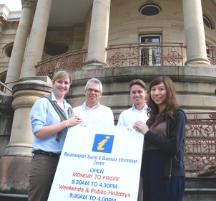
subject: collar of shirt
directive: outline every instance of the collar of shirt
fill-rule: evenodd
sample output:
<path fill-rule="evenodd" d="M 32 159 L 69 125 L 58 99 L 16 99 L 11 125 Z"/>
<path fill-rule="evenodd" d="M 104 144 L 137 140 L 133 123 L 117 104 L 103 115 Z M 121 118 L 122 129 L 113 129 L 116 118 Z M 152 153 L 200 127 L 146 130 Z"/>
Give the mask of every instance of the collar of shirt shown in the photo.
<path fill-rule="evenodd" d="M 51 94 L 51 99 L 52 101 L 56 101 L 57 102 L 54 91 L 52 89 Z M 65 99 L 64 98 L 63 106 L 64 104 L 64 109 L 66 109 L 66 111 L 67 111 L 69 107 Z"/>
<path fill-rule="evenodd" d="M 92 107 L 91 108 L 87 106 L 86 102 L 83 103 L 83 107 L 85 110 L 89 110 L 98 108 L 100 105 L 100 103 L 99 103 Z"/>
<path fill-rule="evenodd" d="M 148 107 L 147 104 L 144 104 L 144 107 L 140 110 L 138 110 L 136 109 L 134 103 L 132 106 L 132 110 L 141 111 L 146 111 Z"/>

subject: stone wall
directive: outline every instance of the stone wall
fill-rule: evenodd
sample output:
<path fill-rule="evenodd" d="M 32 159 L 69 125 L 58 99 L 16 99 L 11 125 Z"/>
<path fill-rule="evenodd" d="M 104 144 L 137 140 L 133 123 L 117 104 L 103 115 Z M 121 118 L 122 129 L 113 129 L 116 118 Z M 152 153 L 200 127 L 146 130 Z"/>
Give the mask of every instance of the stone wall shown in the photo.
<path fill-rule="evenodd" d="M 9 141 L 11 130 L 12 123 L 13 119 L 13 111 L 11 106 L 12 100 L 12 96 L 6 96 L 0 95 L 0 156 L 3 154 L 4 150 L 7 145 Z"/>
<path fill-rule="evenodd" d="M 11 49 L 12 48 L 16 32 L 18 26 L 19 20 L 21 13 L 21 11 L 13 11 L 9 10 L 7 6 L 3 4 L 0 4 L 0 73 L 6 71 L 10 57 Z"/>
<path fill-rule="evenodd" d="M 178 67 L 177 66 L 167 67 L 161 66 L 163 67 L 130 67 L 97 69 L 93 70 L 77 70 L 71 71 L 71 74 L 73 81 L 72 87 L 68 96 L 70 103 L 74 106 L 79 105 L 84 99 L 84 87 L 87 80 L 93 77 L 99 78 L 103 84 L 103 92 L 102 103 L 111 107 L 116 115 L 117 115 L 123 110 L 131 106 L 129 95 L 129 89 L 128 85 L 131 80 L 139 78 L 144 80 L 148 84 L 150 80 L 157 76 L 162 75 L 167 75 L 171 77 L 174 81 L 176 85 L 177 95 L 178 100 L 180 105 L 187 111 L 194 112 L 210 112 L 216 111 L 216 97 L 215 93 L 216 85 L 216 70 L 215 66 L 203 67 L 194 67 L 190 66 Z"/>

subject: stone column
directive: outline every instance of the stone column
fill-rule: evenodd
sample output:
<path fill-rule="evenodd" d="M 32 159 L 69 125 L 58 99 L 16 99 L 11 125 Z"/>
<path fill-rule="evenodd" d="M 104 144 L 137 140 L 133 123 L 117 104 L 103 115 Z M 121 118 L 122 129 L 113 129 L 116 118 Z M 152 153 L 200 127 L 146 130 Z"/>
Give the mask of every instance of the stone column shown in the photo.
<path fill-rule="evenodd" d="M 36 71 L 35 70 L 35 66 L 41 59 L 43 53 L 44 45 L 47 29 L 50 12 L 51 8 L 52 0 L 38 0 L 33 21 L 32 27 L 29 39 L 24 57 L 24 61 L 22 66 L 20 78 L 26 77 L 35 76 Z"/>
<path fill-rule="evenodd" d="M 207 58 L 206 47 L 205 36 L 205 32 L 204 28 L 203 19 L 202 9 L 201 0 L 183 0 L 183 8 L 184 22 L 185 36 L 186 34 L 187 58 L 186 65 L 206 64 L 210 64 Z"/>
<path fill-rule="evenodd" d="M 33 104 L 38 97 L 41 97 L 50 92 L 52 86 L 51 81 L 48 77 L 32 77 L 28 78 L 22 78 L 13 88 L 13 98 L 12 107 L 14 110 L 14 115 L 12 128 L 10 141 L 6 149 L 5 153 L 10 155 L 14 153 L 21 155 L 31 155 L 32 139 L 30 122 L 29 117 L 29 113 Z"/>
<path fill-rule="evenodd" d="M 3 28 L 4 23 L 4 19 L 1 15 L 0 18 L 0 35 L 1 35 Z"/>
<path fill-rule="evenodd" d="M 90 29 L 89 37 L 88 52 L 86 62 L 87 67 L 101 66 L 106 64 L 106 50 L 108 42 L 109 21 L 110 11 L 110 6 L 111 0 L 94 0 L 93 3 L 92 13 Z"/>
<path fill-rule="evenodd" d="M 32 21 L 35 8 L 35 0 L 24 0 L 22 5 L 22 9 L 21 16 L 16 34 L 13 46 L 13 48 L 11 56 L 8 67 L 6 79 L 6 83 L 11 89 L 14 84 L 12 83 L 19 80 L 23 58 L 27 40 L 27 38 L 29 34 Z"/>
<path fill-rule="evenodd" d="M 12 126 L 11 134 L 9 143 L 6 148 L 3 155 L 0 160 L 0 192 L 4 192 L 11 193 L 15 192 L 21 194 L 26 194 L 27 192 L 29 179 L 28 176 L 30 166 L 32 146 L 32 134 L 29 116 L 30 111 L 33 104 L 37 98 L 41 97 L 50 93 L 52 87 L 51 80 L 47 77 L 32 77 L 30 78 L 24 78 L 19 81 L 13 88 L 13 99 L 12 106 L 14 110 L 14 116 Z"/>
<path fill-rule="evenodd" d="M 31 108 L 36 99 L 50 93 L 52 84 L 50 79 L 47 77 L 34 77 L 35 73 L 35 64 L 40 60 L 42 55 L 50 11 L 52 0 L 38 0 L 36 8 L 31 31 L 25 52 L 24 59 L 19 80 L 13 87 L 13 100 L 12 105 L 14 112 L 11 134 L 9 143 L 6 148 L 3 155 L 0 160 L 0 191 L 5 192 L 12 193 L 14 192 L 22 194 L 26 194 L 28 190 L 28 183 L 29 179 L 28 177 L 32 153 L 31 155 L 32 147 L 32 134 L 29 116 Z"/>

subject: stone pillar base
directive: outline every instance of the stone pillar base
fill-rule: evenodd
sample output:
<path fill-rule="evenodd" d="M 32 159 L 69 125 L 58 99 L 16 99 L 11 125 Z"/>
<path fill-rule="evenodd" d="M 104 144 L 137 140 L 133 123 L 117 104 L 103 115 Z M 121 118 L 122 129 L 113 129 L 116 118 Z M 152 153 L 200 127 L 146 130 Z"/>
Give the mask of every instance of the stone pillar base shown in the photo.
<path fill-rule="evenodd" d="M 191 59 L 186 61 L 185 64 L 185 65 L 190 66 L 190 65 L 193 66 L 200 65 L 198 66 L 203 65 L 205 66 L 206 65 L 210 65 L 210 63 L 208 59 L 200 58 L 194 58 L 196 59 Z"/>
<path fill-rule="evenodd" d="M 5 149 L 2 156 L 0 160 L 0 192 L 4 193 L 13 194 L 27 194 L 28 190 L 29 182 L 29 172 L 31 163 L 32 153 L 32 134 L 30 121 L 29 116 L 30 111 L 32 106 L 37 99 L 45 95 L 49 94 L 52 88 L 51 80 L 47 77 L 39 77 L 30 77 L 21 79 L 13 88 L 13 99 L 12 106 L 14 110 L 13 125 L 12 123 L 11 135 L 9 143 Z"/>
<path fill-rule="evenodd" d="M 85 62 L 84 69 L 95 69 L 102 68 L 106 66 L 106 64 L 97 60 L 93 60 Z"/>
<path fill-rule="evenodd" d="M 24 156 L 31 157 L 32 155 L 32 145 L 26 146 L 26 144 L 23 144 L 23 147 L 20 143 L 20 145 L 16 144 L 12 145 L 14 144 L 9 144 L 6 148 L 4 152 L 4 155 L 9 156 L 14 156 L 12 155 L 16 154 L 16 156 Z"/>
<path fill-rule="evenodd" d="M 0 160 L 0 192 L 4 193 L 21 194 L 27 194 L 29 183 L 29 174 L 31 157 L 15 156 L 2 156 Z"/>

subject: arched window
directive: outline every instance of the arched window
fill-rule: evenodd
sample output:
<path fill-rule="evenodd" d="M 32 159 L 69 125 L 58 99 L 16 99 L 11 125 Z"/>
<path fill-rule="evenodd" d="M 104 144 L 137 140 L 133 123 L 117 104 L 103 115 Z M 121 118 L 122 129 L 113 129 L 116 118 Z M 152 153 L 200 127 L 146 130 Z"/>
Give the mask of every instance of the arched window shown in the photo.
<path fill-rule="evenodd" d="M 213 22 L 207 15 L 203 15 L 203 21 L 206 26 L 210 29 L 215 29 L 215 26 Z"/>
<path fill-rule="evenodd" d="M 143 15 L 151 16 L 159 14 L 160 10 L 161 12 L 161 7 L 157 4 L 152 2 L 148 2 L 146 3 L 141 6 L 140 5 L 139 12 Z"/>
<path fill-rule="evenodd" d="M 11 55 L 13 47 L 13 43 L 14 42 L 10 43 L 4 46 L 3 51 L 7 57 L 11 57 Z"/>

